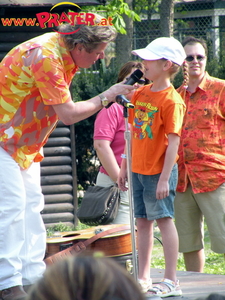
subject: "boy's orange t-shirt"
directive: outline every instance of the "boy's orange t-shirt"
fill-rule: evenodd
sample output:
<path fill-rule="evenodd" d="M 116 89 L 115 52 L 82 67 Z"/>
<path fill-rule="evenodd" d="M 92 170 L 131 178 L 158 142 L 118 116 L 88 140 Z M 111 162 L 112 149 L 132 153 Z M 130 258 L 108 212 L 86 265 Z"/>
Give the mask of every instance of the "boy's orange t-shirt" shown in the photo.
<path fill-rule="evenodd" d="M 158 92 L 151 92 L 151 84 L 140 88 L 136 91 L 132 98 L 132 102 L 135 106 L 134 109 L 129 109 L 129 122 L 132 126 L 132 170 L 133 172 L 145 175 L 154 175 L 162 172 L 168 141 L 168 134 L 173 133 L 180 136 L 185 108 L 184 101 L 172 85 L 166 89 Z M 177 155 L 176 162 L 178 157 Z"/>

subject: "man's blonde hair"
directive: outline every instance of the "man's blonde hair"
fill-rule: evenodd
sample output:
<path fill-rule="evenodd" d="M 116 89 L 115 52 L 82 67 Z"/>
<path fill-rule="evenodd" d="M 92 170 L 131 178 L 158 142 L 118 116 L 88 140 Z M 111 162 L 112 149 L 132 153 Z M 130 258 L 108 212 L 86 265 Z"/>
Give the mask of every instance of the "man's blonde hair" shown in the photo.
<path fill-rule="evenodd" d="M 113 25 L 96 25 L 100 24 L 103 17 L 97 14 L 92 13 L 95 15 L 94 22 L 95 25 L 77 24 L 73 26 L 68 23 L 67 24 L 63 24 L 58 27 L 58 31 L 63 33 L 62 37 L 69 51 L 74 49 L 75 45 L 79 43 L 83 45 L 87 52 L 92 52 L 99 44 L 104 43 L 108 43 L 116 39 L 117 33 Z M 66 33 L 75 32 L 73 31 L 77 31 L 75 33 L 65 34 Z"/>

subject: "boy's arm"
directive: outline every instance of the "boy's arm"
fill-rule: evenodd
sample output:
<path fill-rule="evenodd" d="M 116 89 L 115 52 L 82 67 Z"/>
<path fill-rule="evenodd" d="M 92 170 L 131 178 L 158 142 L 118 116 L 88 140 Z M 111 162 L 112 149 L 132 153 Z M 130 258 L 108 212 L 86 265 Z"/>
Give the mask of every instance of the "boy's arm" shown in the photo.
<path fill-rule="evenodd" d="M 179 145 L 180 139 L 180 137 L 176 134 L 170 133 L 172 134 L 168 134 L 168 145 L 165 156 L 165 159 L 162 171 L 157 185 L 156 196 L 157 199 L 160 200 L 168 196 L 169 194 L 169 180 L 171 172 L 172 169 L 175 163 L 177 153 Z"/>
<path fill-rule="evenodd" d="M 119 188 L 123 191 L 127 191 L 128 189 L 126 184 L 128 179 L 127 176 L 127 159 L 125 158 L 123 158 L 121 164 L 120 173 L 119 171 L 118 181 L 117 183 Z M 126 155 L 125 153 L 124 155 Z"/>
<path fill-rule="evenodd" d="M 123 191 L 127 191 L 128 190 L 127 185 L 128 180 L 127 167 L 127 159 L 128 159 L 127 154 L 127 150 L 125 146 L 124 153 L 123 155 L 127 158 L 122 158 L 121 166 L 119 174 L 117 183 L 119 188 Z M 130 139 L 130 151 L 132 157 L 132 144 Z M 132 138 L 132 126 L 130 126 L 130 135 Z M 129 159 L 131 160 L 131 156 Z"/>

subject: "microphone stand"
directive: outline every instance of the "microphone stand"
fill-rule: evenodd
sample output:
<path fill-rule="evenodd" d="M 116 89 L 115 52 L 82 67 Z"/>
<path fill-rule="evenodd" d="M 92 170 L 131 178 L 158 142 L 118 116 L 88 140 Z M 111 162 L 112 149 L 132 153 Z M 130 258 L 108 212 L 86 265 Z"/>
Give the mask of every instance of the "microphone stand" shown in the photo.
<path fill-rule="evenodd" d="M 124 136 L 126 143 L 126 153 L 127 165 L 128 185 L 128 197 L 129 201 L 130 217 L 131 234 L 132 250 L 133 270 L 133 274 L 136 281 L 138 281 L 138 273 L 137 260 L 136 239 L 135 229 L 134 220 L 134 212 L 133 195 L 131 169 L 131 134 L 128 125 L 128 108 L 125 106 L 123 106 L 123 114 L 125 121 L 125 129 Z"/>
<path fill-rule="evenodd" d="M 134 209 L 133 194 L 133 190 L 131 165 L 131 133 L 128 126 L 128 108 L 135 108 L 131 106 L 127 108 L 126 103 L 122 102 L 123 108 L 123 114 L 125 121 L 125 129 L 124 136 L 126 143 L 126 147 L 125 145 L 126 151 L 127 166 L 128 188 L 128 197 L 129 201 L 130 219 L 131 235 L 132 249 L 133 272 L 134 279 L 138 282 L 138 270 L 137 257 L 136 242 L 136 238 L 134 220 Z M 155 294 L 151 295 L 147 295 L 145 296 L 146 300 L 148 299 L 155 300 L 161 300 L 163 299 L 159 296 Z"/>

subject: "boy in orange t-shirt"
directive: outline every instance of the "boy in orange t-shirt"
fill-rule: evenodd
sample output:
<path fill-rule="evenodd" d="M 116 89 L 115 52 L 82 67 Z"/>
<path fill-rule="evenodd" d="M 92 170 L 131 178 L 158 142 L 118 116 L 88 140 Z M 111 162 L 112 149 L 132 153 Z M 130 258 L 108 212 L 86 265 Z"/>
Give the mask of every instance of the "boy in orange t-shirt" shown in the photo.
<path fill-rule="evenodd" d="M 129 118 L 132 128 L 132 175 L 134 206 L 134 212 L 137 224 L 137 238 L 139 270 L 138 275 L 140 284 L 144 293 L 149 294 L 155 294 L 161 297 L 178 296 L 182 294 L 176 275 L 176 269 L 178 253 L 178 241 L 177 232 L 173 221 L 174 213 L 174 209 L 173 205 L 177 182 L 178 172 L 176 163 L 178 158 L 177 152 L 179 143 L 185 105 L 181 97 L 171 84 L 171 76 L 175 75 L 183 63 L 186 56 L 183 48 L 179 41 L 173 38 L 162 37 L 155 40 L 149 44 L 146 48 L 132 51 L 132 53 L 142 58 L 146 70 L 145 77 L 154 83 L 139 88 L 131 99 L 135 107 L 130 111 Z M 152 285 L 150 274 L 150 266 L 153 243 L 153 227 L 155 219 L 161 232 L 165 259 L 165 272 L 164 277 L 161 282 Z M 126 170 L 126 160 L 123 159 L 122 165 L 118 181 L 119 186 L 122 190 L 126 190 L 127 171 Z"/>

